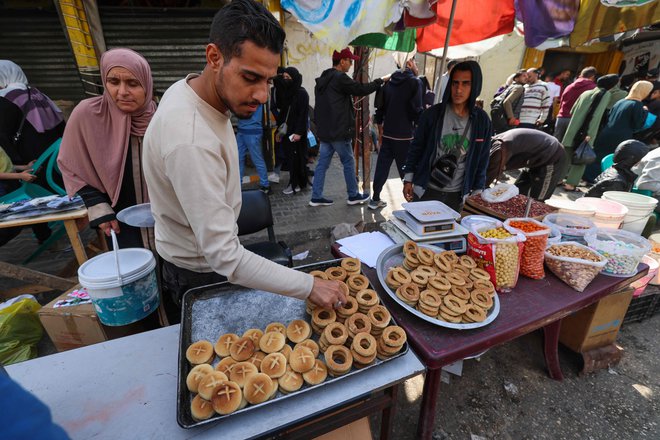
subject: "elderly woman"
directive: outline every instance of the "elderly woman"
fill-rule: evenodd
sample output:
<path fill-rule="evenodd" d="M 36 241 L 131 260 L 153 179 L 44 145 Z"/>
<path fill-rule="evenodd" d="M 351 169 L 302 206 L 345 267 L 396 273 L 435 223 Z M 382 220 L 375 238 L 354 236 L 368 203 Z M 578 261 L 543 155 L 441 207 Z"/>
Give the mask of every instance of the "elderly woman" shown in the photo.
<path fill-rule="evenodd" d="M 101 58 L 101 75 L 105 90 L 103 95 L 84 100 L 74 109 L 66 127 L 58 160 L 68 195 L 73 196 L 76 192 L 82 197 L 88 209 L 91 226 L 100 228 L 108 237 L 111 230 L 116 231 L 120 247 L 152 247 L 148 232 L 117 221 L 115 213 L 127 207 L 149 201 L 142 172 L 141 160 L 142 140 L 156 107 L 152 99 L 153 83 L 149 64 L 141 55 L 129 49 L 120 48 L 105 52 Z"/>
<path fill-rule="evenodd" d="M 600 132 L 593 145 L 597 156 L 597 160 L 586 168 L 584 179 L 591 183 L 600 173 L 600 162 L 606 156 L 613 153 L 617 146 L 622 142 L 626 140 L 633 139 L 633 134 L 643 128 L 648 112 L 645 108 L 642 100 L 646 99 L 653 89 L 653 84 L 647 81 L 637 81 L 631 88 L 630 92 L 626 98 L 616 103 L 609 114 L 607 124 Z"/>
<path fill-rule="evenodd" d="M 5 60 L 0 60 L 0 145 L 14 164 L 27 164 L 36 159 L 55 141 L 61 137 L 64 130 L 65 125 L 61 110 L 44 94 L 34 87 L 28 85 L 28 79 L 20 67 L 11 61 Z M 36 183 L 46 184 L 44 176 L 40 176 Z"/>

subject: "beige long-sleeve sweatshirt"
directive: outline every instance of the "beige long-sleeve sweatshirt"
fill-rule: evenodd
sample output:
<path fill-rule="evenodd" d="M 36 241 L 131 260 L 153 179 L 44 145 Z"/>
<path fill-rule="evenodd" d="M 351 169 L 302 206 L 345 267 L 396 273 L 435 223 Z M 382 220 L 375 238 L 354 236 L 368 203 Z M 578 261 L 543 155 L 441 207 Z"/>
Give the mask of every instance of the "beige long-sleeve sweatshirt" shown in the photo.
<path fill-rule="evenodd" d="M 253 288 L 303 299 L 307 298 L 313 286 L 313 277 L 308 274 L 293 270 L 267 260 L 245 249 L 239 242 L 236 223 L 241 207 L 241 192 L 237 144 L 228 115 L 218 111 L 200 98 L 186 81 L 196 76 L 192 74 L 171 86 L 164 95 L 144 137 L 143 167 L 155 221 L 156 248 L 160 256 L 176 266 L 196 272 L 216 272 L 227 277 L 230 282 Z"/>

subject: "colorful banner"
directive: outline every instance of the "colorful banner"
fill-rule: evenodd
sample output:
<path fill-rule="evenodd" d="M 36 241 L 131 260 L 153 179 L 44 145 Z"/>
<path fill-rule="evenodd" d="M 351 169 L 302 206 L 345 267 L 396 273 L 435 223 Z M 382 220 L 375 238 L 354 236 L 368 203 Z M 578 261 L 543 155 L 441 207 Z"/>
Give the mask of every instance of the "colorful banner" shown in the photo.
<path fill-rule="evenodd" d="M 660 21 L 660 1 L 654 1 L 640 6 L 624 7 L 612 7 L 603 5 L 600 0 L 581 0 L 579 11 L 574 30 L 570 36 L 570 47 L 576 47 L 596 38 L 611 35 L 646 26 Z"/>
<path fill-rule="evenodd" d="M 515 15 L 514 0 L 463 0 L 457 2 L 456 10 L 450 40 L 450 46 L 476 42 L 499 35 L 506 34 L 513 30 Z M 419 52 L 425 52 L 444 47 L 445 39 L 453 0 L 439 0 L 433 7 L 437 16 L 436 23 L 418 30 L 417 46 Z"/>
<path fill-rule="evenodd" d="M 517 18 L 523 22 L 525 43 L 527 47 L 537 47 L 546 41 L 546 40 L 566 36 L 573 31 L 579 8 L 580 0 L 516 0 L 516 4 Z"/>
<path fill-rule="evenodd" d="M 403 11 L 399 0 L 281 0 L 281 6 L 293 15 L 320 40 L 334 49 L 340 49 L 345 47 L 353 40 L 361 35 L 373 33 L 386 33 L 386 28 L 400 19 Z"/>
<path fill-rule="evenodd" d="M 368 47 L 408 53 L 412 52 L 415 48 L 416 31 L 413 27 L 404 31 L 405 32 L 394 32 L 391 36 L 384 34 L 377 33 L 367 34 L 358 37 L 349 44 L 351 46 L 363 46 Z"/>

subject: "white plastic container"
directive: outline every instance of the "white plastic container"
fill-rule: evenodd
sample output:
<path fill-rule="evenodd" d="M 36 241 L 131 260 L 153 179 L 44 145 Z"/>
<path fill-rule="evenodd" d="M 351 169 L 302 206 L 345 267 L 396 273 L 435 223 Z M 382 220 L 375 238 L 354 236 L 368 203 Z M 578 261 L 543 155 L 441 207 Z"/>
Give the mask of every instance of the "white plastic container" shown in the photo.
<path fill-rule="evenodd" d="M 600 198 L 585 197 L 578 199 L 583 205 L 588 206 L 594 209 L 595 213 L 592 219 L 596 226 L 602 228 L 607 228 L 618 229 L 622 223 L 629 210 L 626 206 L 618 202 Z"/>
<path fill-rule="evenodd" d="M 647 223 L 648 219 L 653 212 L 658 203 L 657 199 L 639 194 L 616 191 L 608 191 L 603 194 L 602 199 L 611 200 L 623 204 L 628 208 L 628 212 L 623 221 L 622 229 L 638 234 L 642 233 Z"/>
<path fill-rule="evenodd" d="M 588 246 L 609 260 L 603 270 L 604 275 L 627 277 L 635 274 L 638 266 L 644 255 L 650 251 L 651 247 L 649 241 L 637 234 L 622 230 L 599 228 L 589 233 L 585 236 Z"/>
<path fill-rule="evenodd" d="M 567 214 L 590 218 L 594 216 L 596 212 L 594 208 L 588 205 L 579 202 L 580 198 L 576 201 L 569 200 L 563 199 L 549 199 L 544 202 L 548 205 L 558 209 L 558 213 Z"/>
<path fill-rule="evenodd" d="M 561 234 L 561 242 L 571 241 L 586 244 L 584 237 L 588 232 L 596 229 L 595 225 L 591 219 L 583 217 L 567 214 L 562 214 L 557 213 L 553 214 L 549 214 L 544 218 L 543 223 L 558 230 Z"/>
<path fill-rule="evenodd" d="M 103 324 L 111 326 L 120 326 L 130 324 L 144 318 L 154 311 L 159 306 L 160 298 L 156 277 L 156 261 L 153 255 L 149 250 L 137 248 L 118 249 L 116 238 L 113 231 L 113 251 L 107 252 L 97 256 L 85 262 L 78 270 L 78 275 L 81 285 L 87 289 L 100 320 Z"/>

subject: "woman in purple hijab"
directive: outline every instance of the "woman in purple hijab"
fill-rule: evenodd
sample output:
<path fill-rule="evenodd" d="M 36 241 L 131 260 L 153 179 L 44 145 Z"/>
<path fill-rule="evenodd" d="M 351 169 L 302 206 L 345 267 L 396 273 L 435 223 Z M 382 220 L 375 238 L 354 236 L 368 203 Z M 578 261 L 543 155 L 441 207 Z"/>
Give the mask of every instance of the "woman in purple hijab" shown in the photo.
<path fill-rule="evenodd" d="M 55 105 L 51 99 L 34 87 L 28 85 L 28 79 L 19 66 L 8 60 L 0 60 L 0 145 L 15 164 L 26 164 L 38 158 L 51 144 L 62 136 L 65 125 L 61 110 Z"/>

